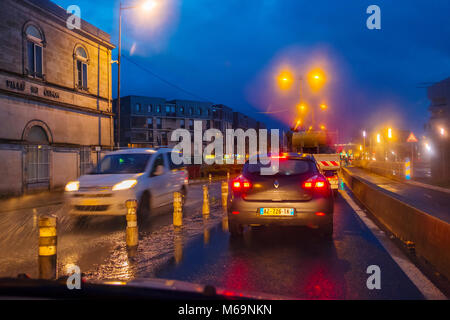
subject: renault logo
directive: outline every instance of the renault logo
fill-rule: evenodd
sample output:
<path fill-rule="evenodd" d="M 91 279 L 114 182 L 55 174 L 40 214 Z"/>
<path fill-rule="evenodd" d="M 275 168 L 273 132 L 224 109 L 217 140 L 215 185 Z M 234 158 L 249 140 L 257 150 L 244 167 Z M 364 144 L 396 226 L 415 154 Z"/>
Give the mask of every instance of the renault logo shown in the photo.
<path fill-rule="evenodd" d="M 274 186 L 277 190 L 279 187 L 279 183 L 276 179 L 274 182 Z"/>

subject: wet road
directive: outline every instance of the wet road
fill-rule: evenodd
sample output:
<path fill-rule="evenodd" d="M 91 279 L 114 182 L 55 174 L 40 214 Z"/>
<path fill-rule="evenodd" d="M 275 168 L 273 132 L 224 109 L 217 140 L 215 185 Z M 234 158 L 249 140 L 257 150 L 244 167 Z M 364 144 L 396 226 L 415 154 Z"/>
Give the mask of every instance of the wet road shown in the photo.
<path fill-rule="evenodd" d="M 231 239 L 220 224 L 211 230 L 209 240 L 199 237 L 183 250 L 183 261 L 177 263 L 173 260 L 155 273 L 158 277 L 212 285 L 233 291 L 261 292 L 303 299 L 424 299 L 423 295 L 393 260 L 376 238 L 359 218 L 345 200 L 339 195 L 335 204 L 335 229 L 333 241 L 328 243 L 320 238 L 314 230 L 293 228 L 269 228 L 247 229 L 242 239 Z M 378 265 L 381 270 L 381 290 L 369 290 L 365 284 L 369 275 L 366 271 L 369 265 Z M 140 275 L 145 277 L 145 272 Z"/>
<path fill-rule="evenodd" d="M 75 223 L 66 213 L 67 211 L 60 194 L 43 194 L 43 195 L 8 201 L 4 211 L 0 213 L 0 225 L 2 229 L 0 236 L 0 277 L 10 276 L 14 277 L 21 273 L 26 273 L 32 277 L 38 277 L 38 263 L 37 259 L 38 245 L 38 218 L 40 214 L 55 214 L 58 218 L 58 275 L 66 275 L 68 265 L 77 265 L 91 279 L 104 279 L 108 278 L 129 279 L 141 268 L 148 270 L 152 269 L 157 263 L 161 263 L 173 256 L 174 242 L 172 222 L 173 216 L 173 209 L 171 205 L 154 210 L 152 217 L 143 224 L 139 224 L 139 234 L 140 242 L 138 256 L 131 264 L 125 244 L 125 234 L 126 226 L 125 217 L 91 217 L 82 223 Z M 202 193 L 201 184 L 189 186 L 184 217 L 185 227 L 182 234 L 176 236 L 186 242 L 190 237 L 203 233 L 203 228 L 214 221 L 214 209 L 209 220 L 204 222 L 201 215 Z M 220 183 L 213 183 L 210 189 L 210 199 L 212 208 L 219 205 Z"/>
<path fill-rule="evenodd" d="M 4 212 L 0 214 L 0 224 L 6 227 L 6 232 L 0 234 L 0 276 L 14 276 L 23 272 L 37 278 L 37 214 L 53 212 L 58 215 L 58 275 L 65 275 L 67 267 L 73 264 L 78 265 L 89 280 L 101 279 L 130 280 L 137 278 L 161 278 L 186 281 L 201 284 L 209 284 L 231 291 L 265 293 L 279 296 L 306 299 L 424 299 L 422 293 L 396 263 L 377 238 L 339 193 L 335 202 L 335 230 L 332 242 L 325 242 L 314 230 L 298 228 L 248 228 L 241 239 L 231 239 L 227 230 L 227 220 L 220 206 L 220 183 L 214 183 L 210 188 L 211 212 L 209 219 L 203 219 L 201 212 L 202 196 L 201 185 L 190 185 L 184 217 L 184 228 L 180 231 L 175 231 L 172 225 L 172 210 L 170 206 L 157 210 L 151 219 L 139 227 L 139 248 L 132 257 L 125 246 L 125 220 L 118 218 L 93 218 L 79 226 L 69 223 L 64 206 L 57 204 L 31 209 Z M 369 276 L 366 269 L 371 265 L 378 265 L 381 271 L 381 290 L 369 290 L 365 284 Z"/>
<path fill-rule="evenodd" d="M 392 195 L 400 200 L 409 204 L 417 208 L 446 222 L 450 223 L 450 197 L 448 193 L 442 192 L 389 179 L 366 171 L 360 168 L 352 167 L 346 168 L 353 174 L 362 178 L 389 192 Z"/>

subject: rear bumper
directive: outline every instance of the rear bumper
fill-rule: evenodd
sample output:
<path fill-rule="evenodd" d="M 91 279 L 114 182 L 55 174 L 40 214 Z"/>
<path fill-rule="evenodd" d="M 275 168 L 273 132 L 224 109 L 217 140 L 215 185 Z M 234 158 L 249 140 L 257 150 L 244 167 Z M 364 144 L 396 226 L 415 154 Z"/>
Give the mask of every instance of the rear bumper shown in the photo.
<path fill-rule="evenodd" d="M 333 221 L 333 198 L 328 198 L 314 199 L 307 202 L 261 202 L 245 201 L 240 198 L 234 198 L 228 210 L 228 215 L 229 221 L 244 225 L 258 224 L 265 225 L 309 226 L 310 227 L 318 227 L 331 224 Z M 295 212 L 293 216 L 261 216 L 259 212 L 259 208 L 294 208 Z M 318 212 L 325 214 L 323 215 L 317 215 Z"/>

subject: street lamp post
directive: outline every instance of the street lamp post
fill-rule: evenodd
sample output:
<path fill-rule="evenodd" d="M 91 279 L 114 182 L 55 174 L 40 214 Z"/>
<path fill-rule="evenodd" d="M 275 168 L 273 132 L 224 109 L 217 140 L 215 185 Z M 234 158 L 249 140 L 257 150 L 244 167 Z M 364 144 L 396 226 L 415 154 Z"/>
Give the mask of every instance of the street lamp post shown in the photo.
<path fill-rule="evenodd" d="M 120 2 L 119 11 L 119 23 L 118 58 L 117 62 L 118 66 L 118 75 L 117 98 L 117 105 L 116 103 L 117 109 L 117 147 L 120 147 L 120 135 L 121 115 L 120 117 L 121 109 L 121 93 L 120 95 L 121 87 L 121 55 L 122 21 L 122 11 L 132 9 L 138 8 L 140 7 L 147 11 L 151 9 L 154 5 L 153 1 L 149 0 L 140 5 L 126 6 L 122 6 L 122 2 Z"/>
<path fill-rule="evenodd" d="M 363 133 L 363 159 L 366 153 L 366 132 L 364 129 L 362 135 Z"/>

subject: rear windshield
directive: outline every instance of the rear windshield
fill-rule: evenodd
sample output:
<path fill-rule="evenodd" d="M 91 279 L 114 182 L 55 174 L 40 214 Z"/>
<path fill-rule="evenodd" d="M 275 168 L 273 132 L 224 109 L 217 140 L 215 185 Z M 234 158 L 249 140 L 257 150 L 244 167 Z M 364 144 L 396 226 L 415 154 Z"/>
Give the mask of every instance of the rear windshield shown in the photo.
<path fill-rule="evenodd" d="M 273 168 L 274 175 L 278 175 L 287 176 L 295 175 L 304 174 L 313 170 L 311 162 L 306 160 L 294 159 L 279 159 L 279 165 L 278 172 L 276 172 L 276 168 Z M 244 174 L 246 173 L 256 175 L 265 175 L 261 173 L 261 168 L 266 168 L 268 169 L 275 164 L 272 163 L 266 164 L 257 163 L 255 164 L 251 164 L 247 162 L 244 166 Z"/>
<path fill-rule="evenodd" d="M 114 174 L 135 173 L 139 173 L 144 172 L 147 164 L 151 156 L 150 154 L 117 154 L 113 155 L 106 155 L 102 160 L 96 169 L 90 174 Z"/>

